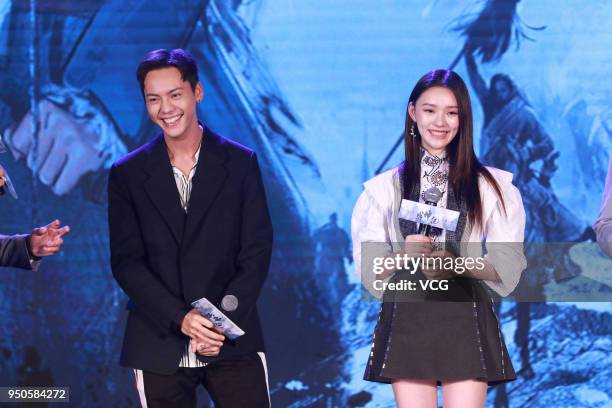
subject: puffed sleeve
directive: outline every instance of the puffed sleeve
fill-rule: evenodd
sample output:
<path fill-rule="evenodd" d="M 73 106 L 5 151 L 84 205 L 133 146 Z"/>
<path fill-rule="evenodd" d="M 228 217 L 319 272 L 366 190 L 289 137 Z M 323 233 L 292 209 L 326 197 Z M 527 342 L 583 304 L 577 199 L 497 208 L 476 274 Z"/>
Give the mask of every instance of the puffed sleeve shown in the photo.
<path fill-rule="evenodd" d="M 358 199 L 353 210 L 351 224 L 351 232 L 353 244 L 353 254 L 355 270 L 363 286 L 374 296 L 378 298 L 382 297 L 382 292 L 374 291 L 373 286 L 374 276 L 368 268 L 362 271 L 362 245 L 367 244 L 367 257 L 376 256 L 386 256 L 392 252 L 392 247 L 390 238 L 387 213 L 389 210 L 380 204 L 374 196 L 373 192 L 366 189 L 361 194 Z"/>
<path fill-rule="evenodd" d="M 508 296 L 516 287 L 527 264 L 523 249 L 525 222 L 525 213 L 520 192 L 516 187 L 509 182 L 504 183 L 498 182 L 503 196 L 506 209 L 505 213 L 499 201 L 486 223 L 486 246 L 487 252 L 485 258 L 495 269 L 500 279 L 498 282 L 485 280 L 486 284 L 501 296 Z"/>

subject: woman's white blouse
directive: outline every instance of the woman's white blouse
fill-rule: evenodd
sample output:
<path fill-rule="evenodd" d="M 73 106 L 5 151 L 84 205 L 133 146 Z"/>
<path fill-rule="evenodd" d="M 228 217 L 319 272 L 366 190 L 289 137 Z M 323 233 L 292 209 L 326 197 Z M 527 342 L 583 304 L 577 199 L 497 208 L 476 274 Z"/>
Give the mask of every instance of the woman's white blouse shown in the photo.
<path fill-rule="evenodd" d="M 482 176 L 478 179 L 483 209 L 484 228 L 466 225 L 462 242 L 485 242 L 486 252 L 485 258 L 495 269 L 501 281 L 484 281 L 487 285 L 501 296 L 507 296 L 516 288 L 522 272 L 527 266 L 523 250 L 525 222 L 525 214 L 520 193 L 512 183 L 512 174 L 492 167 L 487 168 L 499 185 L 505 204 L 505 213 L 492 186 Z M 353 211 L 351 225 L 355 270 L 366 286 L 368 278 L 361 273 L 361 243 L 384 243 L 385 253 L 377 254 L 378 257 L 403 250 L 403 238 L 400 230 L 398 215 L 401 204 L 401 191 L 399 167 L 395 167 L 365 182 L 363 191 L 359 197 Z M 460 255 L 474 257 L 483 256 L 482 245 L 462 246 Z"/>

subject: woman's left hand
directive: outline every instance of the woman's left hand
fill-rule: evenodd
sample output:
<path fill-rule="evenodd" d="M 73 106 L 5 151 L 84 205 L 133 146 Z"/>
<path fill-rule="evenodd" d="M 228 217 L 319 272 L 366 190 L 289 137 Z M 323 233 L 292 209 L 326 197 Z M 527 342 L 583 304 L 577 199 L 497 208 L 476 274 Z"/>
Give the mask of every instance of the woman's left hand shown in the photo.
<path fill-rule="evenodd" d="M 454 255 L 449 252 L 441 250 L 442 251 L 434 251 L 427 256 L 425 264 L 422 269 L 422 271 L 426 278 L 430 280 L 441 280 L 452 279 L 458 275 L 454 272 Z M 443 267 L 451 263 L 449 259 L 453 259 L 452 264 L 453 267 L 447 269 Z M 433 267 L 431 268 L 426 268 L 427 264 Z M 441 265 L 443 268 L 436 268 Z"/>

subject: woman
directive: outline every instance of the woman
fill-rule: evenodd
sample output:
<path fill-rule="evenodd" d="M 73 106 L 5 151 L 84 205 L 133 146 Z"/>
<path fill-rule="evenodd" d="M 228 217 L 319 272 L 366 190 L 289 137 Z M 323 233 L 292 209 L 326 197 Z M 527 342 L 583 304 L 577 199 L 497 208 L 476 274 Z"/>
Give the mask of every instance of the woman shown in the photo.
<path fill-rule="evenodd" d="M 486 252 L 479 265 L 472 265 L 464 272 L 458 268 L 447 270 L 429 264 L 413 273 L 387 270 L 393 283 L 406 278 L 418 281 L 448 280 L 448 290 L 444 292 L 427 290 L 385 292 L 385 300 L 382 305 L 364 378 L 371 381 L 391 383 L 398 407 L 437 407 L 437 384 L 442 385 L 443 407 L 484 407 L 488 385 L 514 380 L 516 376 L 506 349 L 488 288 L 506 297 L 516 286 L 526 264 L 522 249 L 525 215 L 519 191 L 511 184 L 512 174 L 493 168 L 485 168 L 476 158 L 473 148 L 472 109 L 466 85 L 455 72 L 447 70 L 434 70 L 421 78 L 410 95 L 406 117 L 405 134 L 406 159 L 401 165 L 367 181 L 354 209 L 352 221 L 354 257 L 363 282 L 371 284 L 370 267 L 360 261 L 375 255 L 393 257 L 398 253 L 414 257 L 453 259 L 460 255 L 475 258 L 482 255 L 482 242 L 486 241 Z M 425 195 L 433 186 L 442 194 L 436 206 L 459 212 L 455 230 L 430 228 L 426 235 L 417 234 L 419 226 L 416 222 L 398 218 L 400 207 L 411 201 L 425 202 Z"/>

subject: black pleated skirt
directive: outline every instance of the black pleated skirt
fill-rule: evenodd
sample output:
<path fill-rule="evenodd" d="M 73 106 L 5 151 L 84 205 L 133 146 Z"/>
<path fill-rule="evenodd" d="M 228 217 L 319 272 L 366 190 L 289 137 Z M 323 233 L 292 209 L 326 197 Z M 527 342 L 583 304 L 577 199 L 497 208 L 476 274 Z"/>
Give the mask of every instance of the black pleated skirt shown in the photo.
<path fill-rule="evenodd" d="M 480 281 L 466 278 L 458 278 L 451 281 L 454 287 L 442 296 L 438 293 L 422 293 L 402 299 L 385 294 L 385 300 L 382 304 L 364 376 L 365 380 L 388 383 L 396 379 L 408 379 L 431 380 L 439 382 L 478 379 L 491 385 L 516 379 L 516 375 L 507 351 L 491 297 Z"/>

